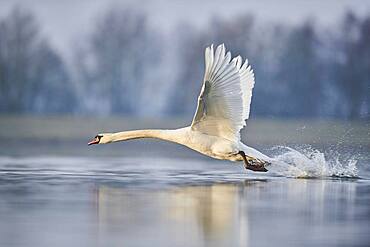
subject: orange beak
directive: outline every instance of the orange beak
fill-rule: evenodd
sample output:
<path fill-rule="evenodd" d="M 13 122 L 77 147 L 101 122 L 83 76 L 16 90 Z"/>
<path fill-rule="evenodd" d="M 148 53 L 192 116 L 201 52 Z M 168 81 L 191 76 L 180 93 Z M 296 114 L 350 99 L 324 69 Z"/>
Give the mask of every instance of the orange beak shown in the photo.
<path fill-rule="evenodd" d="M 99 139 L 98 137 L 97 137 L 92 140 L 93 141 L 88 142 L 88 145 L 98 144 L 100 140 Z"/>

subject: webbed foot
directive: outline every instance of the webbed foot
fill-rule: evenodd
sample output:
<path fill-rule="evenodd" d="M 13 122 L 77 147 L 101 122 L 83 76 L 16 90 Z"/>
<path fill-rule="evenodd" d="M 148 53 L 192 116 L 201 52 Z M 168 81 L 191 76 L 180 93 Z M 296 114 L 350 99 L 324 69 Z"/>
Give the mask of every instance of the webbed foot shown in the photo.
<path fill-rule="evenodd" d="M 269 162 L 258 159 L 250 156 L 246 156 L 244 152 L 242 151 L 241 151 L 238 153 L 242 156 L 244 163 L 244 165 L 245 169 L 246 169 L 259 172 L 265 172 L 269 171 L 264 167 L 270 164 Z"/>

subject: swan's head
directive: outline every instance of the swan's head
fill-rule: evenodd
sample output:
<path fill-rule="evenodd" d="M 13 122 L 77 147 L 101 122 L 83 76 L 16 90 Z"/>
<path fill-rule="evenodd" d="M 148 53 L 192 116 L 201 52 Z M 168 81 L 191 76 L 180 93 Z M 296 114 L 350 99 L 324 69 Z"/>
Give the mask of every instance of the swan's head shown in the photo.
<path fill-rule="evenodd" d="M 104 144 L 109 143 L 111 142 L 111 138 L 112 134 L 110 133 L 100 133 L 102 134 L 97 134 L 92 141 L 89 142 L 88 145 L 99 144 Z"/>

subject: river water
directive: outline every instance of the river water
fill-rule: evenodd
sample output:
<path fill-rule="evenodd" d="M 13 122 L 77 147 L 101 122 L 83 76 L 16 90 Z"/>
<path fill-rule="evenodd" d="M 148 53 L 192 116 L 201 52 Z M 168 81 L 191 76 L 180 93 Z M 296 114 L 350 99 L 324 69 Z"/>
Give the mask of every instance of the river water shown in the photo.
<path fill-rule="evenodd" d="M 183 149 L 164 149 L 158 145 L 157 155 L 136 155 L 127 150 L 122 156 L 102 155 L 66 155 L 4 154 L 0 155 L 0 246 L 370 246 L 370 184 L 369 157 L 366 150 L 354 157 L 342 159 L 311 149 L 296 150 L 282 147 L 270 151 L 278 161 L 269 168 L 269 173 L 257 173 L 243 170 L 241 164 L 215 160 L 197 155 L 175 156 L 173 152 L 182 153 Z"/>

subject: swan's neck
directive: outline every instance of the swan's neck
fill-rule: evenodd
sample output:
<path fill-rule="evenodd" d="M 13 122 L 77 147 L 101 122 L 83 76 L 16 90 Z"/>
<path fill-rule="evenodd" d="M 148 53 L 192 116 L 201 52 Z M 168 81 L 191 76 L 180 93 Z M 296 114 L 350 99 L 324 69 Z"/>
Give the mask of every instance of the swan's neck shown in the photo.
<path fill-rule="evenodd" d="M 114 133 L 112 133 L 110 138 L 110 142 L 115 142 L 144 138 L 155 138 L 179 143 L 182 140 L 184 131 L 183 129 L 168 130 L 154 129 L 148 129 L 144 130 L 138 130 L 126 131 Z"/>

